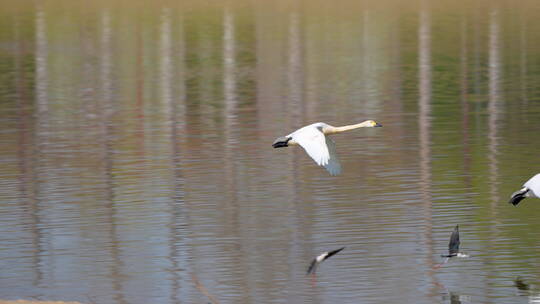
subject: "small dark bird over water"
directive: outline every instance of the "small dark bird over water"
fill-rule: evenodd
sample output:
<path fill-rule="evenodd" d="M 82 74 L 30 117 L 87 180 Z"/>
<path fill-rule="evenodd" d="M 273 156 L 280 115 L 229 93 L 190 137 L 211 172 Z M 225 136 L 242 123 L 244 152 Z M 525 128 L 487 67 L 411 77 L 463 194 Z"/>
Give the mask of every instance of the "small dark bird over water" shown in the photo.
<path fill-rule="evenodd" d="M 446 255 L 441 255 L 441 257 L 445 257 L 446 259 L 440 264 L 435 267 L 435 268 L 439 268 L 440 267 L 444 264 L 448 262 L 450 258 L 454 257 L 463 258 L 470 257 L 467 254 L 459 252 L 460 241 L 459 234 L 459 227 L 460 226 L 456 225 L 451 235 L 448 247 L 448 254 Z"/>
<path fill-rule="evenodd" d="M 448 258 L 457 256 L 459 257 L 463 257 L 463 254 L 459 252 L 460 241 L 459 236 L 459 227 L 460 226 L 456 225 L 454 230 L 451 235 L 448 247 L 449 247 L 449 251 L 448 255 L 440 255 L 443 257 L 448 257 Z"/>
<path fill-rule="evenodd" d="M 326 252 L 325 252 L 313 259 L 307 271 L 307 275 L 311 274 L 311 273 L 315 274 L 318 265 L 325 260 L 343 250 L 346 247 L 343 247 L 332 251 Z"/>
<path fill-rule="evenodd" d="M 536 174 L 524 184 L 522 189 L 513 193 L 510 198 L 509 203 L 516 206 L 524 199 L 528 197 L 536 198 L 540 198 L 540 174 Z"/>

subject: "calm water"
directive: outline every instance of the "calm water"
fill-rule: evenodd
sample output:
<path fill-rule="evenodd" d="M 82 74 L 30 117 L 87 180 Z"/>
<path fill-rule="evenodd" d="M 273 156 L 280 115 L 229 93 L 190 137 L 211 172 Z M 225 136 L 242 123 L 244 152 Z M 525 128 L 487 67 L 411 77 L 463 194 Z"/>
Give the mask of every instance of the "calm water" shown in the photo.
<path fill-rule="evenodd" d="M 507 205 L 508 196 L 539 170 L 540 140 L 540 7 L 536 1 L 424 1 L 376 1 L 371 2 L 287 1 L 245 1 L 217 4 L 212 1 L 162 5 L 116 1 L 78 5 L 65 1 L 2 4 L 0 23 L 0 299 L 76 300 L 87 303 L 208 303 L 207 292 L 219 303 L 532 303 L 540 301 L 540 201 L 528 199 L 517 207 Z M 306 124 L 320 120 L 338 126 L 375 118 L 384 128 L 358 130 L 334 136 L 343 168 L 342 176 L 331 177 L 299 148 L 271 149 L 272 140 Z M 473 257 L 433 270 L 445 253 L 452 228 L 460 224 L 462 249 Z M 315 285 L 304 274 L 314 255 L 343 246 L 347 248 L 321 266 Z M 516 277 L 531 285 L 529 291 L 516 289 Z"/>

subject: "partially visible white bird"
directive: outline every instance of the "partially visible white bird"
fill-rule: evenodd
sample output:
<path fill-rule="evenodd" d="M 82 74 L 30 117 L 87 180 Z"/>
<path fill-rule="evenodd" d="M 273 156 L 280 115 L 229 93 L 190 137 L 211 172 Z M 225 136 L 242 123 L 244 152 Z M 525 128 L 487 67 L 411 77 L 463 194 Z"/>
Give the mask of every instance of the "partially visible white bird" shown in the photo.
<path fill-rule="evenodd" d="M 319 166 L 323 166 L 332 175 L 338 175 L 341 171 L 341 167 L 335 149 L 335 144 L 327 135 L 339 133 L 358 128 L 367 127 L 382 127 L 382 125 L 372 120 L 367 120 L 362 123 L 337 127 L 332 126 L 322 122 L 318 122 L 301 128 L 286 136 L 277 138 L 272 145 L 275 148 L 286 147 L 290 145 L 299 145 L 303 147 L 307 153 Z"/>
<path fill-rule="evenodd" d="M 520 201 L 528 197 L 536 198 L 540 198 L 540 174 L 536 174 L 523 185 L 523 188 L 518 191 L 514 192 L 511 196 L 509 203 L 513 204 L 514 206 L 519 205 Z"/>
<path fill-rule="evenodd" d="M 318 265 L 323 262 L 323 261 L 336 254 L 345 248 L 346 247 L 343 247 L 332 251 L 326 252 L 325 252 L 313 259 L 307 271 L 307 275 L 311 274 L 311 273 L 315 274 Z"/>

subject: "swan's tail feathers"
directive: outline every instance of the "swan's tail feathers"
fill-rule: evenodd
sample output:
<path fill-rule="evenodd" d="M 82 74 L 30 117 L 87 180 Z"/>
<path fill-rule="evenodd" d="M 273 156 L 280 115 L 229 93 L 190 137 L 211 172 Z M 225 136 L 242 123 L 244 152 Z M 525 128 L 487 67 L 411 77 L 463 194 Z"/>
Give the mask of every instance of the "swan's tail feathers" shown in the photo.
<path fill-rule="evenodd" d="M 517 206 L 522 200 L 526 198 L 526 195 L 529 190 L 527 187 L 520 189 L 520 190 L 513 193 L 510 198 L 509 203 L 515 205 L 513 206 Z"/>
<path fill-rule="evenodd" d="M 332 139 L 331 140 L 328 136 L 325 138 L 326 146 L 328 147 L 329 155 L 328 163 L 324 165 L 325 169 L 333 176 L 339 175 L 341 172 L 341 167 L 340 162 L 337 156 L 336 148 L 335 144 Z"/>

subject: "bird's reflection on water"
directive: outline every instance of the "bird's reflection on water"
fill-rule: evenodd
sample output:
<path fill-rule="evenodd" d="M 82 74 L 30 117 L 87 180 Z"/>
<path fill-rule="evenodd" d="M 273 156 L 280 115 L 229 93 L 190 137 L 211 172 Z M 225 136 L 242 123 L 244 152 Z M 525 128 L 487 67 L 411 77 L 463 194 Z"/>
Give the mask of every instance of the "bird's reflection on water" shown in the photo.
<path fill-rule="evenodd" d="M 518 290 L 523 291 L 529 291 L 530 289 L 530 285 L 524 281 L 521 277 L 520 278 L 519 276 L 515 278 L 514 283 L 515 286 Z"/>
<path fill-rule="evenodd" d="M 526 282 L 522 277 L 518 276 L 514 279 L 514 285 L 517 289 L 517 295 L 523 297 L 527 297 L 528 303 L 540 303 L 540 292 L 532 287 L 531 288 L 531 284 Z"/>
<path fill-rule="evenodd" d="M 442 295 L 442 302 L 452 304 L 459 304 L 472 303 L 471 300 L 471 296 L 467 295 L 465 295 L 453 292 L 448 292 Z"/>

